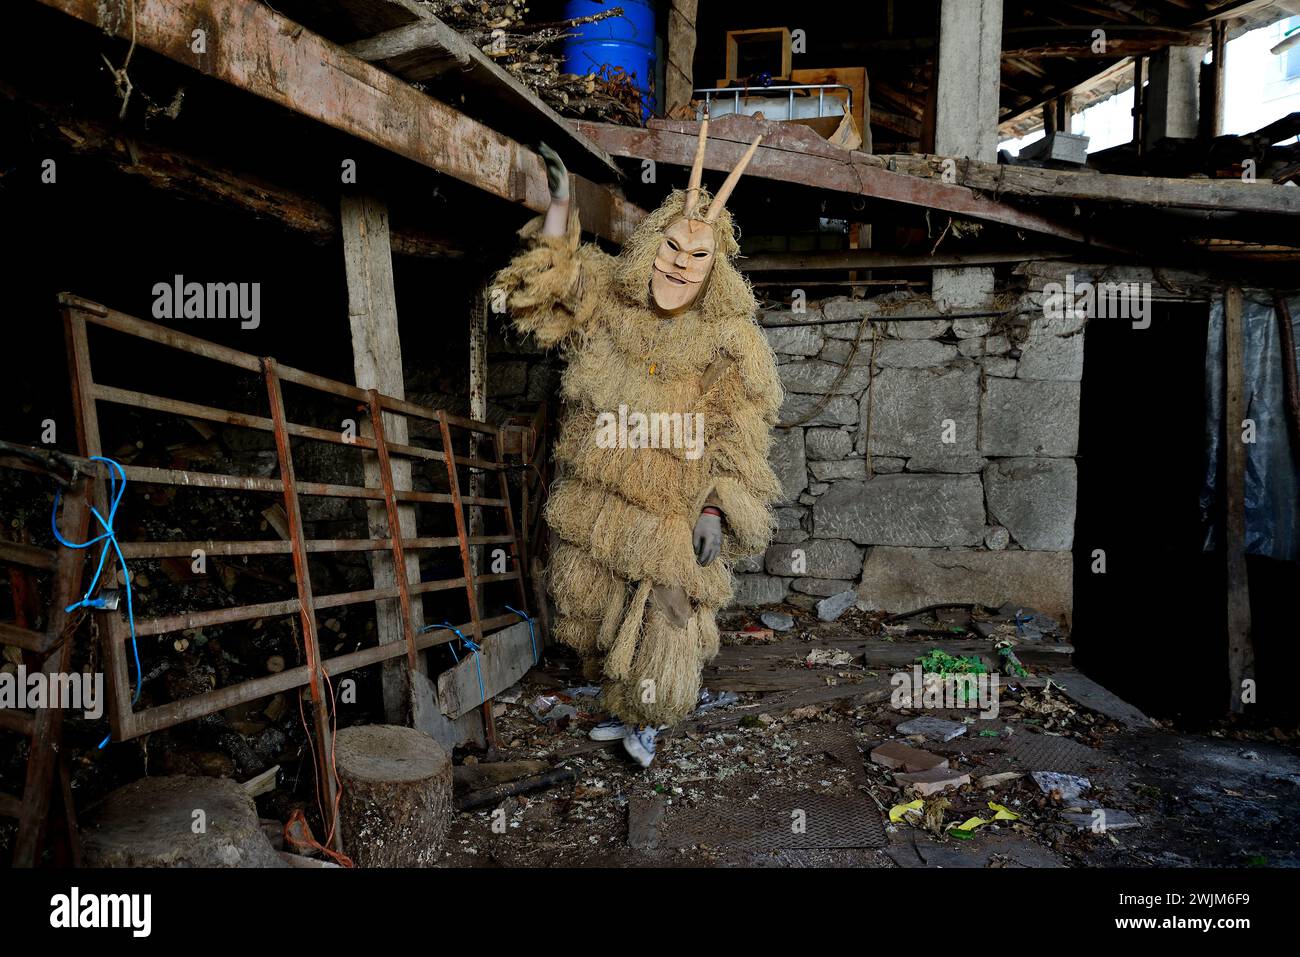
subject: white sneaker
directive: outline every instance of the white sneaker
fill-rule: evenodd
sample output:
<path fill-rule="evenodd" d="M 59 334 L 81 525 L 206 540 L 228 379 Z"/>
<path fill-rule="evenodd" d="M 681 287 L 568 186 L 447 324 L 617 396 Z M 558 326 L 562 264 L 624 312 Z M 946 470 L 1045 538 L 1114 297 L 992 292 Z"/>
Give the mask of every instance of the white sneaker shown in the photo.
<path fill-rule="evenodd" d="M 643 768 L 648 768 L 653 761 L 655 756 L 656 739 L 658 730 L 650 725 L 640 729 L 630 727 L 623 739 L 623 746 L 627 753 Z"/>
<path fill-rule="evenodd" d="M 611 741 L 624 738 L 633 728 L 615 717 L 603 721 L 592 727 L 589 732 L 589 738 L 594 741 Z"/>

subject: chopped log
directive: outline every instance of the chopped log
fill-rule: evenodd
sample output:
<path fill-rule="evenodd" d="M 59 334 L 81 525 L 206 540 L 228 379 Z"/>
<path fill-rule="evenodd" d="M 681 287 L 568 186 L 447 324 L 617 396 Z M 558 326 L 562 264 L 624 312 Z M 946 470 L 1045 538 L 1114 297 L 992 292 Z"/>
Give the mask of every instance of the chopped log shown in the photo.
<path fill-rule="evenodd" d="M 238 782 L 220 778 L 176 776 L 147 777 L 115 790 L 83 818 L 81 834 L 84 862 L 88 867 L 282 867 L 283 863 L 262 828 L 253 799 Z"/>
<path fill-rule="evenodd" d="M 472 765 L 457 766 L 453 768 L 453 784 L 456 792 L 471 791 L 512 782 L 521 778 L 545 772 L 550 766 L 546 760 L 517 760 L 509 761 L 488 762 Z"/>
<path fill-rule="evenodd" d="M 458 799 L 457 810 L 466 811 L 496 803 L 508 797 L 544 790 L 557 785 L 576 781 L 576 773 L 573 769 L 563 768 L 517 781 L 471 792 Z"/>
<path fill-rule="evenodd" d="M 345 850 L 358 867 L 428 867 L 439 861 L 451 814 L 452 771 L 449 753 L 425 733 L 412 728 L 387 725 L 372 725 L 345 728 L 336 735 L 337 771 L 342 792 L 339 819 Z"/>

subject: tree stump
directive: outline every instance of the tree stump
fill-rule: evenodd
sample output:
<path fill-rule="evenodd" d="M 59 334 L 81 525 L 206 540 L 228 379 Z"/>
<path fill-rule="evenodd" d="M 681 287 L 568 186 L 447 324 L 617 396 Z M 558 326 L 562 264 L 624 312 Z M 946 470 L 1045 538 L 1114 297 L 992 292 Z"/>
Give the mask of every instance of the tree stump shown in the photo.
<path fill-rule="evenodd" d="M 342 791 L 339 819 L 344 849 L 358 867 L 427 867 L 438 863 L 452 812 L 452 773 L 449 753 L 424 732 L 412 728 L 383 725 L 368 725 L 345 728 L 336 735 L 337 770 Z"/>
<path fill-rule="evenodd" d="M 253 799 L 238 783 L 227 779 L 203 777 L 165 776 L 144 778 L 114 791 L 82 819 L 81 836 L 84 864 L 91 867 L 285 867 L 262 829 Z"/>

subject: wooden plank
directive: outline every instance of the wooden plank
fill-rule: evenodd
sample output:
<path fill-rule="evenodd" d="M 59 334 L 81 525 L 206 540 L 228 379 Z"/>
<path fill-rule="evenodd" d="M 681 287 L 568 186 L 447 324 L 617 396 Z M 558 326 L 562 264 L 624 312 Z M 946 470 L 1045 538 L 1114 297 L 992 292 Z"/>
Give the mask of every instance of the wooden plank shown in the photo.
<path fill-rule="evenodd" d="M 305 193 L 214 162 L 210 156 L 200 156 L 157 141 L 134 130 L 129 137 L 106 125 L 20 94 L 5 84 L 0 84 L 0 96 L 22 102 L 25 109 L 42 114 L 47 122 L 30 124 L 31 133 L 51 148 L 104 162 L 120 173 L 161 190 L 178 193 L 214 205 L 237 208 L 258 219 L 274 223 L 318 243 L 333 242 L 338 235 L 338 213 Z M 392 233 L 393 252 L 404 256 L 461 258 L 465 250 L 447 238 L 409 227 Z"/>
<path fill-rule="evenodd" d="M 457 665 L 441 674 L 437 682 L 439 700 L 444 713 L 455 719 L 479 707 L 482 702 L 490 699 L 515 684 L 534 665 L 533 646 L 527 622 L 521 622 L 486 637 L 481 641 L 482 651 L 477 655 L 465 654 Z M 480 664 L 483 686 L 480 692 L 479 677 Z"/>
<path fill-rule="evenodd" d="M 358 387 L 405 400 L 405 389 L 401 343 L 389 241 L 388 210 L 384 203 L 370 194 L 342 196 L 340 214 L 355 381 Z M 413 708 L 409 676 L 399 660 L 384 663 L 382 673 L 385 717 L 390 723 L 405 724 Z M 411 609 L 411 620 L 404 618 L 401 599 L 375 602 L 378 642 L 383 643 L 407 640 L 407 630 L 423 626 L 423 607 L 418 601 Z M 368 554 L 374 588 L 386 588 L 398 582 L 392 554 L 374 550 Z M 371 538 L 390 537 L 389 513 L 384 502 L 367 502 L 368 533 Z M 407 444 L 409 437 L 407 417 L 384 412 L 382 426 L 390 444 Z M 392 483 L 395 490 L 413 489 L 412 463 L 399 458 L 392 463 Z M 381 464 L 376 454 L 362 453 L 365 486 L 381 488 Z M 412 538 L 416 535 L 415 507 L 406 503 L 397 508 L 401 537 Z M 420 581 L 418 554 L 405 555 L 405 576 L 407 583 Z M 372 437 L 375 429 L 367 419 L 361 433 Z M 419 671 L 425 667 L 422 655 L 413 665 Z"/>
<path fill-rule="evenodd" d="M 1017 250 L 952 253 L 944 252 L 932 255 L 882 252 L 868 249 L 863 250 L 818 252 L 761 253 L 744 257 L 737 261 L 741 272 L 842 270 L 847 269 L 917 269 L 945 266 L 983 265 L 1047 259 L 1066 259 L 1067 253 L 1028 248 Z"/>
<path fill-rule="evenodd" d="M 25 543 L 6 541 L 0 541 L 0 562 L 7 562 L 46 571 L 53 570 L 57 563 L 57 553 L 51 550 Z"/>
<path fill-rule="evenodd" d="M 44 652 L 47 648 L 47 639 L 45 634 L 7 622 L 0 622 L 0 645 L 11 645 L 27 651 L 39 653 Z"/>
<path fill-rule="evenodd" d="M 1244 711 L 1243 682 L 1255 679 L 1248 575 L 1245 557 L 1246 526 L 1244 489 L 1247 449 L 1241 433 L 1247 409 L 1244 364 L 1244 330 L 1241 289 L 1230 285 L 1224 293 L 1225 360 L 1226 364 L 1225 433 L 1224 437 L 1226 458 L 1225 535 L 1227 583 L 1228 654 L 1231 710 L 1236 714 Z"/>
<path fill-rule="evenodd" d="M 1300 190 L 1267 182 L 1246 183 L 1235 180 L 1202 180 L 1123 175 L 1090 171 L 1063 171 L 956 159 L 954 171 L 958 185 L 994 194 L 1040 198 L 1083 200 L 1162 208 L 1167 207 L 1224 211 L 1300 215 Z M 926 155 L 898 154 L 874 157 L 888 169 L 932 180 L 941 180 L 951 158 Z"/>
<path fill-rule="evenodd" d="M 1131 728 L 1153 728 L 1153 720 L 1136 707 L 1113 694 L 1107 689 L 1080 672 L 1071 669 L 1055 672 L 1051 676 L 1051 681 L 1065 692 L 1073 701 L 1101 714 L 1114 719 Z"/>
<path fill-rule="evenodd" d="M 134 19 L 117 5 L 90 0 L 39 0 L 45 4 L 118 37 L 128 40 L 215 78 L 499 197 L 541 213 L 549 206 L 550 195 L 541 158 L 516 141 L 413 88 L 408 82 L 369 64 L 262 4 L 241 0 L 208 0 L 198 5 L 182 0 L 133 0 Z M 194 52 L 191 33 L 198 28 L 207 34 L 205 53 Z M 610 191 L 578 176 L 576 180 L 613 201 Z M 626 231 L 605 237 L 621 244 Z"/>
<path fill-rule="evenodd" d="M 0 793 L 0 817 L 15 819 L 20 819 L 22 816 L 22 801 L 18 798 L 5 793 Z"/>
<path fill-rule="evenodd" d="M 56 769 L 63 757 L 62 738 L 63 708 L 47 707 L 35 711 L 23 795 L 23 811 L 14 843 L 13 862 L 14 867 L 34 867 L 38 863 L 50 807 Z M 64 548 L 59 553 L 47 625 L 48 646 L 54 648 L 42 662 L 42 671 L 47 680 L 60 673 L 69 673 L 74 643 L 67 632 L 70 625 L 75 626 L 66 608 L 80 596 L 86 556 L 83 550 Z M 88 492 L 83 481 L 82 487 L 64 497 L 63 533 L 74 541 L 86 541 L 89 529 Z"/>
<path fill-rule="evenodd" d="M 0 730 L 16 733 L 30 737 L 33 731 L 34 726 L 32 713 L 27 711 L 9 708 L 0 709 Z"/>
<path fill-rule="evenodd" d="M 730 114 L 711 123 L 704 164 L 707 169 L 731 171 L 758 132 L 765 137 L 746 170 L 746 176 L 764 178 L 959 214 L 1104 248 L 1119 248 L 1071 226 L 973 193 L 965 187 L 923 179 L 887 169 L 868 154 L 839 150 L 803 127 Z M 645 129 L 579 121 L 578 128 L 615 155 L 689 166 L 693 161 L 698 140 L 698 122 L 658 120 Z"/>

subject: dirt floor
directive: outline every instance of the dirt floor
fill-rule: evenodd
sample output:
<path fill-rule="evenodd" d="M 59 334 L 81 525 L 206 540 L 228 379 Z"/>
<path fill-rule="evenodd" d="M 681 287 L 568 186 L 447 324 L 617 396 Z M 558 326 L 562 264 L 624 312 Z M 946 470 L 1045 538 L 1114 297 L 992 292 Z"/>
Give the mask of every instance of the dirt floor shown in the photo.
<path fill-rule="evenodd" d="M 1072 670 L 1065 640 L 1012 625 L 1010 643 L 1030 674 L 1002 679 L 997 716 L 982 717 L 970 708 L 896 708 L 890 676 L 909 673 L 915 659 L 937 648 L 994 666 L 1001 658 L 994 645 L 1007 621 L 972 621 L 967 611 L 929 613 L 898 624 L 852 611 L 835 623 L 822 623 L 807 612 L 789 608 L 797 623 L 787 634 L 733 634 L 704 681 L 716 693 L 734 689 L 739 702 L 705 711 L 661 735 L 656 762 L 644 772 L 625 755 L 620 742 L 591 743 L 586 732 L 603 715 L 575 665 L 555 652 L 497 704 L 500 749 L 491 755 L 459 755 L 463 763 L 539 759 L 576 773 L 574 781 L 458 813 L 447 842 L 446 866 L 865 866 L 869 867 L 1300 866 L 1300 751 L 1294 730 L 1230 731 L 1193 736 L 1163 727 Z M 932 796 L 915 812 L 889 811 L 915 799 L 888 769 L 871 760 L 872 749 L 893 738 L 945 759 L 971 782 Z M 924 714 L 964 725 L 965 732 L 947 742 L 899 732 L 895 726 Z M 1077 796 L 1039 787 L 1035 770 L 1086 777 L 1089 787 Z"/>

